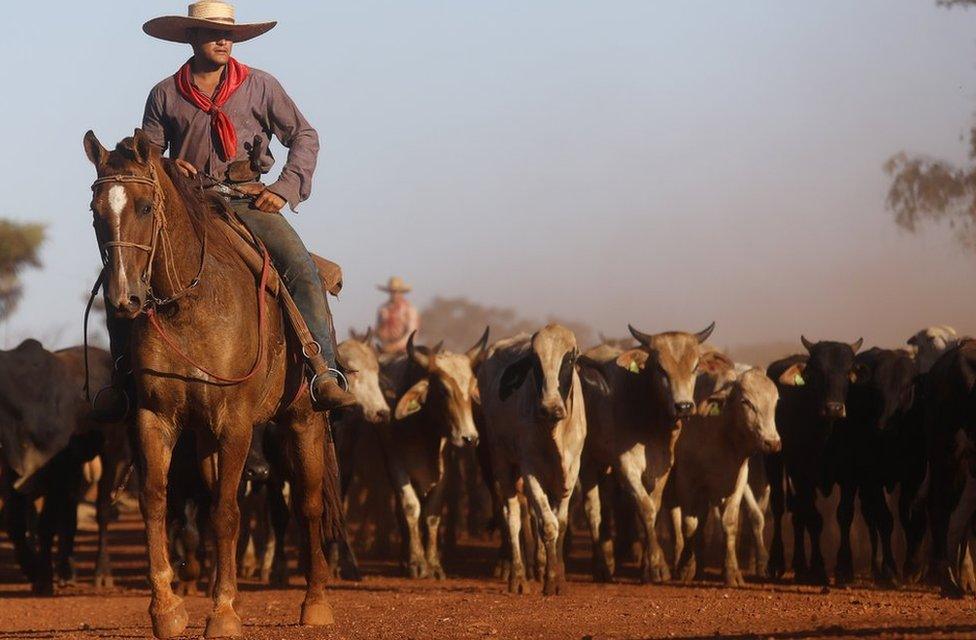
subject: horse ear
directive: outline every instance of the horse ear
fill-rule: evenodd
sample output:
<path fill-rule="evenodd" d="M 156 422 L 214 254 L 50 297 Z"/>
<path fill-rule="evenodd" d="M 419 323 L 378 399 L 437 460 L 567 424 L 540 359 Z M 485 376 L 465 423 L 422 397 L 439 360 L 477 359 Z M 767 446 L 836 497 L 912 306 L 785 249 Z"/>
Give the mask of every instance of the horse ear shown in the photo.
<path fill-rule="evenodd" d="M 108 150 L 104 148 L 92 130 L 88 130 L 84 137 L 83 143 L 88 159 L 98 168 L 105 164 L 109 154 Z"/>
<path fill-rule="evenodd" d="M 152 157 L 156 149 L 155 145 L 151 142 L 146 134 L 140 128 L 136 128 L 133 137 L 133 147 L 137 161 L 143 164 L 147 164 Z"/>

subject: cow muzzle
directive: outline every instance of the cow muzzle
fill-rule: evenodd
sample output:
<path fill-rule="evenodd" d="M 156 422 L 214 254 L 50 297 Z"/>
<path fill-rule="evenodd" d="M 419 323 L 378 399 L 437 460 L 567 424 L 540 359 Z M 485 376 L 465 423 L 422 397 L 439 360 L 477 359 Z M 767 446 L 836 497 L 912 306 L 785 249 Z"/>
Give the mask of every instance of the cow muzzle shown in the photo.
<path fill-rule="evenodd" d="M 538 416 L 541 421 L 549 423 L 555 423 L 565 419 L 567 415 L 565 407 L 561 402 L 556 403 L 547 403 L 541 404 L 538 410 Z"/>
<path fill-rule="evenodd" d="M 832 419 L 846 418 L 846 407 L 845 403 L 839 402 L 826 402 L 822 410 L 822 413 L 824 417 Z"/>
<path fill-rule="evenodd" d="M 762 452 L 768 454 L 781 452 L 782 448 L 782 443 L 781 439 L 778 438 L 774 439 L 764 439 L 762 445 Z"/>
<path fill-rule="evenodd" d="M 695 414 L 695 407 L 694 403 L 684 401 L 682 402 L 676 402 L 674 406 L 675 414 L 677 419 L 687 418 Z"/>

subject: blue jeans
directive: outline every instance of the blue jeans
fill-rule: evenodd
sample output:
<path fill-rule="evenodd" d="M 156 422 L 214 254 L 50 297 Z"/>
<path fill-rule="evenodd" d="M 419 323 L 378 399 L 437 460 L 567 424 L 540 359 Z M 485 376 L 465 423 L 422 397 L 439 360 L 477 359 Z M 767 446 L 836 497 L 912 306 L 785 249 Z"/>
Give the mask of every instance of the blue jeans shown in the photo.
<path fill-rule="evenodd" d="M 275 266 L 292 296 L 314 339 L 319 343 L 323 356 L 329 367 L 336 368 L 334 327 L 326 295 L 316 266 L 301 238 L 281 213 L 268 213 L 252 208 L 248 199 L 228 199 L 228 206 L 238 214 L 250 231 L 264 243 Z"/>

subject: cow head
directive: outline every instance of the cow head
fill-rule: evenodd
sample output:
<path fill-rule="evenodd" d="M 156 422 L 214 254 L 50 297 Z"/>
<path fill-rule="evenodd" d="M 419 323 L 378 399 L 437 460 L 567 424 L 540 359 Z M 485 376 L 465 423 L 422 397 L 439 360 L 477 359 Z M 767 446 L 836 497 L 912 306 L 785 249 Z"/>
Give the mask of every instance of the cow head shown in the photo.
<path fill-rule="evenodd" d="M 680 419 L 688 417 L 695 413 L 694 392 L 696 377 L 703 366 L 710 366 L 718 360 L 720 353 L 713 351 L 702 353 L 702 344 L 711 334 L 716 326 L 714 322 L 699 333 L 669 332 L 651 335 L 643 333 L 628 325 L 630 332 L 641 346 L 621 353 L 616 360 L 616 364 L 641 380 L 647 389 L 676 425 Z"/>
<path fill-rule="evenodd" d="M 830 420 L 846 417 L 846 400 L 850 383 L 856 379 L 855 355 L 863 343 L 862 337 L 850 344 L 841 342 L 825 341 L 813 343 L 801 335 L 801 341 L 810 356 L 803 362 L 797 362 L 790 366 L 780 375 L 779 383 L 785 386 L 805 386 L 814 394 L 819 406 L 820 415 Z"/>
<path fill-rule="evenodd" d="M 381 389 L 378 356 L 372 342 L 372 328 L 362 337 L 351 332 L 352 337 L 337 346 L 339 358 L 347 368 L 348 391 L 356 398 L 358 410 L 365 421 L 374 424 L 390 422 L 390 409 Z"/>
<path fill-rule="evenodd" d="M 464 355 L 440 350 L 440 345 L 431 350 L 414 345 L 415 332 L 409 337 L 407 345 L 408 356 L 413 363 L 423 371 L 423 377 L 402 395 L 396 405 L 395 416 L 397 421 L 425 409 L 430 419 L 442 427 L 442 435 L 456 447 L 475 446 L 479 438 L 474 423 L 472 403 L 481 403 L 475 371 L 484 358 L 489 332 L 487 327 L 481 338 Z"/>
<path fill-rule="evenodd" d="M 776 386 L 761 370 L 753 368 L 741 374 L 721 391 L 700 404 L 700 412 L 705 415 L 723 415 L 728 422 L 728 426 L 749 451 L 760 451 L 764 453 L 774 453 L 781 450 L 782 444 L 775 424 L 775 411 L 779 396 Z"/>
<path fill-rule="evenodd" d="M 506 400 L 522 386 L 531 373 L 534 382 L 535 396 L 535 417 L 538 422 L 553 427 L 572 413 L 572 397 L 574 386 L 578 384 L 577 367 L 592 367 L 596 375 L 602 377 L 597 364 L 581 357 L 575 334 L 570 330 L 558 324 L 549 324 L 532 336 L 528 353 L 508 366 L 502 373 L 499 385 L 499 396 L 502 401 Z"/>
<path fill-rule="evenodd" d="M 242 481 L 245 485 L 245 495 L 252 490 L 252 483 L 264 483 L 270 478 L 271 468 L 265 454 L 264 444 L 267 423 L 259 423 L 253 429 L 251 442 L 242 475 Z"/>
<path fill-rule="evenodd" d="M 959 339 L 955 329 L 946 325 L 935 325 L 919 331 L 907 340 L 907 344 L 913 347 L 915 352 L 917 374 L 926 374 L 938 358 L 946 351 L 958 344 Z"/>
<path fill-rule="evenodd" d="M 852 401 L 857 397 L 858 415 L 850 416 L 869 423 L 879 429 L 887 428 L 895 416 L 908 411 L 914 402 L 915 388 L 916 364 L 908 353 L 902 350 L 889 350 L 874 348 L 855 357 L 855 374 L 854 385 L 850 388 Z"/>

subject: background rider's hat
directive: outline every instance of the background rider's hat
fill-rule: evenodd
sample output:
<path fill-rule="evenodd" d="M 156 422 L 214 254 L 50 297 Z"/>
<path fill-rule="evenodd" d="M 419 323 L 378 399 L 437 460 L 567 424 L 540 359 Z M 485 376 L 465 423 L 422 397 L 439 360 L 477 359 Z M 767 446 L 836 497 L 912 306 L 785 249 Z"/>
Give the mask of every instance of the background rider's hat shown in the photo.
<path fill-rule="evenodd" d="M 165 16 L 152 19 L 143 25 L 143 31 L 150 36 L 173 42 L 188 43 L 187 29 L 198 28 L 223 30 L 231 32 L 233 42 L 242 42 L 256 37 L 270 30 L 278 23 L 274 21 L 255 23 L 236 23 L 234 8 L 231 4 L 217 0 L 202 0 L 188 5 L 188 16 Z"/>
<path fill-rule="evenodd" d="M 412 291 L 412 287 L 405 283 L 403 279 L 398 276 L 391 276 L 386 285 L 378 285 L 377 288 L 382 291 L 390 293 L 397 292 L 404 293 Z"/>

